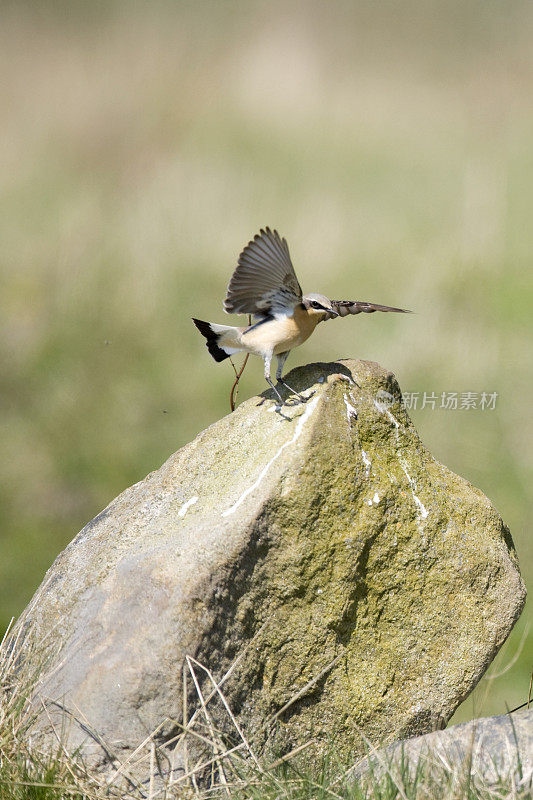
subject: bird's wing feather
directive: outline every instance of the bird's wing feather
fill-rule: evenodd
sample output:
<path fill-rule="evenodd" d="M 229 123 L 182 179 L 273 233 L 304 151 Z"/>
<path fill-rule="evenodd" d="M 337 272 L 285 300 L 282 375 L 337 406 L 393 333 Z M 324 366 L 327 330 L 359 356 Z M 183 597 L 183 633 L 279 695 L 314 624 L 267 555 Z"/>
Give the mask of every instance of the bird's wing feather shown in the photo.
<path fill-rule="evenodd" d="M 238 265 L 231 278 L 224 303 L 224 310 L 229 313 L 239 313 L 261 315 L 292 309 L 302 301 L 302 291 L 292 264 L 286 239 L 280 237 L 277 231 L 267 227 L 254 237 L 242 251 L 238 260 Z"/>
<path fill-rule="evenodd" d="M 338 313 L 339 316 L 344 317 L 348 315 L 353 315 L 361 313 L 372 313 L 376 311 L 386 312 L 409 313 L 413 313 L 407 310 L 399 308 L 386 306 L 362 301 L 340 301 L 332 300 L 331 302 L 333 307 Z M 325 316 L 325 320 L 335 318 L 330 313 Z"/>

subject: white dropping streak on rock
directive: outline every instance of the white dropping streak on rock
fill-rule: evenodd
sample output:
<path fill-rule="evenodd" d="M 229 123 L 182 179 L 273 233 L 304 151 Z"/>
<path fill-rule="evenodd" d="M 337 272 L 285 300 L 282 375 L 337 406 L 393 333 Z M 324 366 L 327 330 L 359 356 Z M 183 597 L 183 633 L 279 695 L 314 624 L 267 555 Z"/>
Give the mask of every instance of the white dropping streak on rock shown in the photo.
<path fill-rule="evenodd" d="M 377 492 L 376 492 L 373 497 L 373 502 L 374 504 L 378 504 L 380 501 L 379 493 Z"/>
<path fill-rule="evenodd" d="M 301 434 L 305 424 L 313 412 L 319 400 L 319 396 L 316 396 L 308 405 L 304 413 L 300 416 L 296 425 L 294 434 L 291 440 L 284 443 L 277 452 L 263 468 L 254 484 L 244 491 L 235 503 L 229 508 L 221 513 L 223 517 L 229 516 L 235 512 L 244 501 L 248 495 L 252 493 L 260 484 L 273 463 L 277 460 L 285 448 L 289 447 L 297 441 Z"/>
<path fill-rule="evenodd" d="M 354 407 L 349 401 L 345 393 L 344 396 L 344 401 L 346 406 L 347 412 L 347 419 L 350 423 L 350 419 L 352 418 L 357 420 L 357 411 Z"/>
<path fill-rule="evenodd" d="M 426 519 L 428 515 L 428 511 L 427 510 L 419 498 L 414 492 L 412 489 L 413 497 L 413 498 L 420 511 L 420 516 L 422 519 Z"/>
<path fill-rule="evenodd" d="M 197 502 L 199 498 L 198 496 L 193 496 L 186 502 L 182 505 L 178 512 L 178 517 L 184 517 L 191 506 Z"/>
<path fill-rule="evenodd" d="M 402 470 L 406 476 L 410 486 L 414 502 L 419 511 L 420 518 L 425 520 L 428 516 L 428 512 L 421 500 L 416 494 L 414 488 L 414 482 L 408 471 L 406 461 L 401 452 L 399 438 L 399 423 L 386 405 L 376 400 L 373 402 L 380 413 L 385 413 L 394 425 L 397 444 L 398 455 L 398 459 Z M 420 531 L 422 527 L 419 525 Z"/>
<path fill-rule="evenodd" d="M 366 471 L 366 477 L 368 477 L 370 473 L 371 465 L 371 460 L 363 449 L 361 449 L 361 451 L 362 459 L 364 463 L 366 468 L 365 473 Z"/>

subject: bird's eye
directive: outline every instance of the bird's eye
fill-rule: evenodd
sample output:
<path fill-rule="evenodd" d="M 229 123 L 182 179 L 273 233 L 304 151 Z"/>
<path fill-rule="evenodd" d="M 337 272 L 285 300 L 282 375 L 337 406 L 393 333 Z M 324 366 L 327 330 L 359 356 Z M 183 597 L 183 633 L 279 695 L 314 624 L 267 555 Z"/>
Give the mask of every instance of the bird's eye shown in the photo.
<path fill-rule="evenodd" d="M 316 301 L 312 301 L 311 304 L 312 307 L 316 309 L 320 309 L 321 308 L 321 304 L 320 303 Z"/>

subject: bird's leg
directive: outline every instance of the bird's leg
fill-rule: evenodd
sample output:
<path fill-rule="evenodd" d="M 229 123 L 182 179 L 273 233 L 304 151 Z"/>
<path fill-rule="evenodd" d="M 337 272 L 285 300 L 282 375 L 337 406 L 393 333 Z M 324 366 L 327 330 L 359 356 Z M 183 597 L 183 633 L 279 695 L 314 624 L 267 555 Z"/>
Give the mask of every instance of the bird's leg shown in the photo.
<path fill-rule="evenodd" d="M 297 396 L 301 402 L 305 402 L 305 398 L 301 394 L 295 390 L 283 380 L 282 375 L 283 367 L 288 357 L 290 351 L 286 351 L 282 353 L 277 355 L 277 359 L 278 363 L 276 373 L 276 377 L 277 381 L 287 388 L 290 392 Z"/>
<path fill-rule="evenodd" d="M 266 381 L 273 390 L 279 399 L 281 406 L 284 402 L 280 394 L 272 381 L 270 377 L 270 364 L 271 366 L 272 352 L 265 357 L 265 369 L 264 373 Z"/>

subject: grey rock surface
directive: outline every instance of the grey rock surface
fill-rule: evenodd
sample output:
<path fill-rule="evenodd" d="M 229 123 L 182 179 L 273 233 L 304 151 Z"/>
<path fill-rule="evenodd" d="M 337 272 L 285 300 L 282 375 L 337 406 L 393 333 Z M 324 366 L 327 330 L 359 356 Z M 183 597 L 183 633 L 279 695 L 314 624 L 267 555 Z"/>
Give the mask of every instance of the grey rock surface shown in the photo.
<path fill-rule="evenodd" d="M 288 381 L 308 396 L 305 404 L 285 406 L 279 414 L 268 391 L 261 405 L 255 397 L 201 433 L 145 479 L 126 490 L 83 529 L 55 561 L 20 621 L 25 652 L 48 664 L 37 690 L 49 713 L 41 716 L 41 734 L 51 736 L 50 724 L 66 727 L 67 745 L 106 761 L 113 753 L 126 755 L 153 731 L 161 748 L 175 737 L 183 721 L 183 696 L 188 698 L 187 720 L 200 703 L 190 676 L 184 696 L 181 681 L 187 655 L 209 668 L 218 681 L 233 664 L 223 690 L 233 713 L 258 751 L 280 753 L 310 738 L 363 752 L 362 730 L 372 742 L 429 732 L 443 725 L 480 679 L 520 614 L 525 597 L 512 540 L 497 511 L 480 491 L 436 461 L 423 445 L 401 401 L 401 391 L 393 375 L 372 362 L 344 360 L 328 364 L 313 364 L 293 370 Z M 197 666 L 198 682 L 207 693 L 210 678 Z"/>
<path fill-rule="evenodd" d="M 392 744 L 387 748 L 370 757 L 374 775 L 388 771 L 394 776 L 405 771 L 405 761 L 409 761 L 409 772 L 414 775 L 420 762 L 426 779 L 431 771 L 436 777 L 448 773 L 453 774 L 458 780 L 470 773 L 478 785 L 493 786 L 500 782 L 513 785 L 522 791 L 533 788 L 533 709 L 524 709 L 510 714 L 477 719 L 471 722 L 456 725 L 446 729 Z M 353 770 L 354 777 L 364 776 L 369 770 L 368 758 Z"/>

